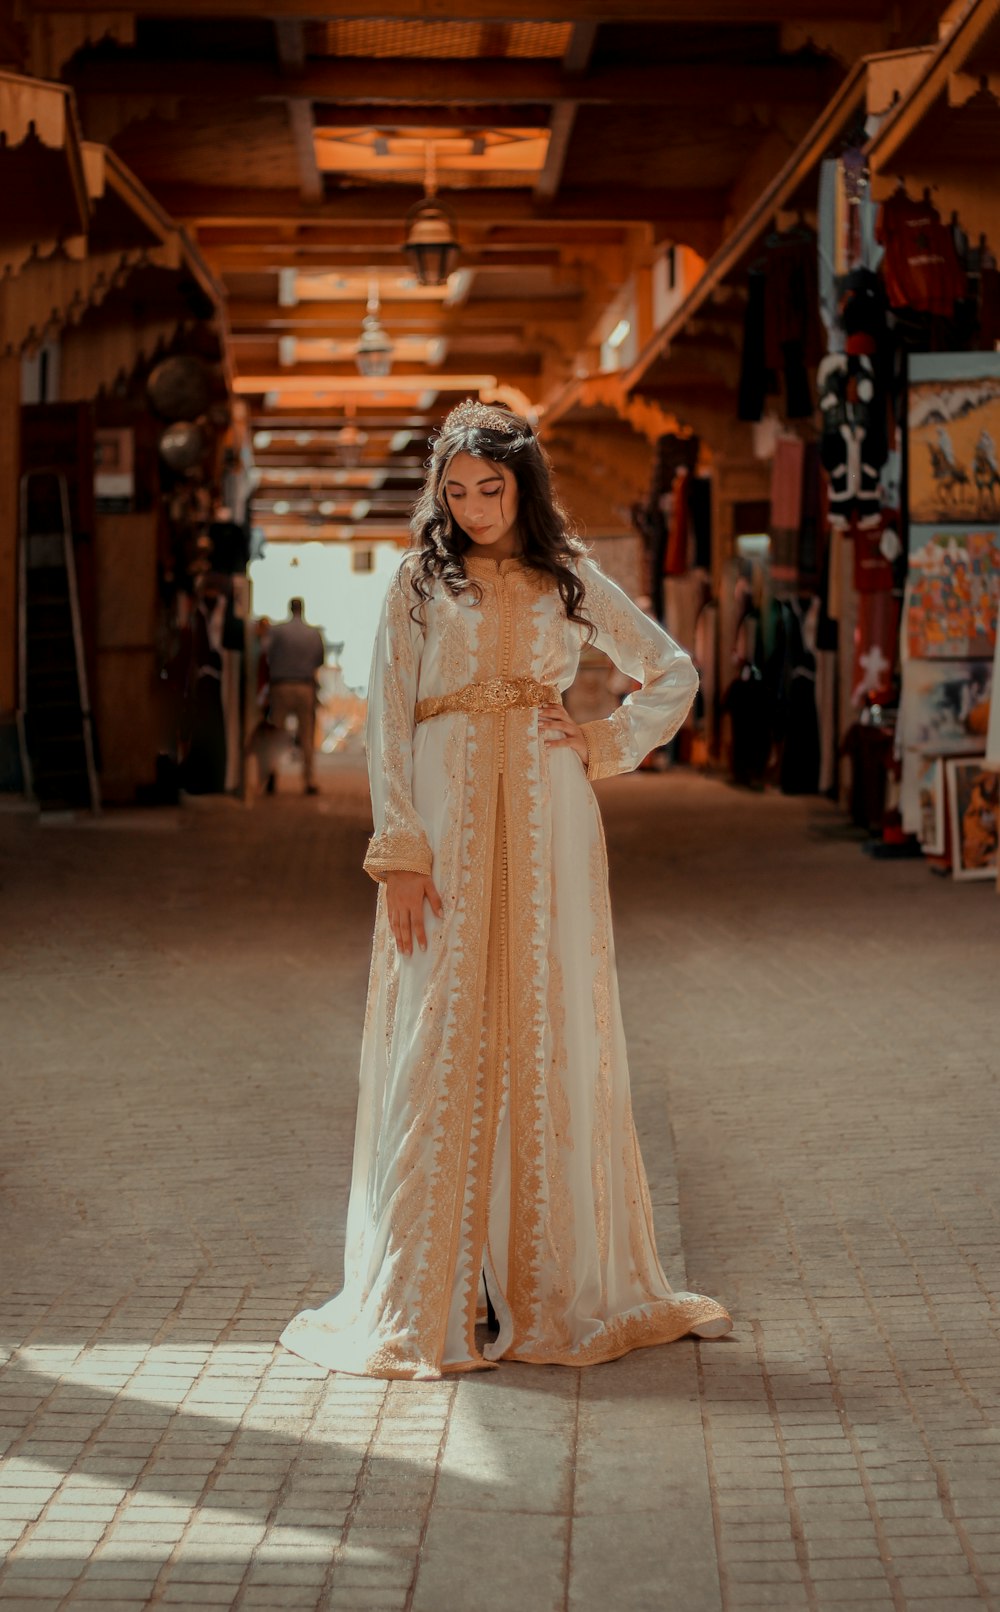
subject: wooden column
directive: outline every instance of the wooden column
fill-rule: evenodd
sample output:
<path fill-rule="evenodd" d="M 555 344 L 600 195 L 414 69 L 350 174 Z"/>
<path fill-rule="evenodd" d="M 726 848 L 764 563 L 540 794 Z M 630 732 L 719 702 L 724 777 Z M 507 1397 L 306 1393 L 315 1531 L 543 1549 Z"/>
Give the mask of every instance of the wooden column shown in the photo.
<path fill-rule="evenodd" d="M 0 435 L 0 721 L 5 723 L 16 707 L 17 625 L 17 558 L 20 457 L 20 358 L 15 355 L 0 357 L 0 419 L 4 422 Z"/>
<path fill-rule="evenodd" d="M 96 516 L 97 618 L 95 714 L 101 749 L 101 794 L 106 802 L 131 803 L 138 788 L 154 783 L 161 728 L 161 692 L 156 677 L 156 511 Z"/>

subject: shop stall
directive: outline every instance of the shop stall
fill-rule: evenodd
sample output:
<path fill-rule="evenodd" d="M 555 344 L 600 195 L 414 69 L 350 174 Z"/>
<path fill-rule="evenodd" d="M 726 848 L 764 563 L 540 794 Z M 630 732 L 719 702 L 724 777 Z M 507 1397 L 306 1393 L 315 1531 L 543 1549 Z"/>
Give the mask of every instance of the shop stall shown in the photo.
<path fill-rule="evenodd" d="M 689 282 L 623 371 L 573 380 L 545 419 L 557 431 L 610 411 L 645 453 L 645 477 L 631 514 L 642 541 L 643 593 L 653 611 L 696 657 L 703 677 L 696 755 L 704 752 L 739 784 L 826 795 L 843 803 L 873 856 L 914 855 L 935 846 L 936 865 L 970 877 L 971 850 L 956 851 L 954 811 L 966 822 L 985 874 L 995 866 L 995 829 L 987 821 L 996 790 L 988 775 L 1000 749 L 1000 720 L 990 702 L 1000 576 L 999 276 L 1000 196 L 994 154 L 1000 147 L 1000 6 L 980 0 L 945 15 L 938 45 L 872 55 L 858 62 L 812 129 L 708 262 L 687 276 Z"/>
<path fill-rule="evenodd" d="M 0 788 L 21 791 L 41 807 L 98 805 L 156 796 L 165 771 L 176 779 L 190 736 L 191 679 L 179 669 L 201 575 L 224 568 L 227 599 L 246 560 L 214 557 L 210 529 L 239 455 L 220 312 L 223 292 L 194 245 L 111 150 L 79 138 L 71 93 L 59 86 L 0 74 L 1 165 L 12 202 L 0 227 L 0 381 L 7 403 L 0 475 L 0 644 Z M 232 757 L 239 758 L 241 713 L 233 712 L 222 787 L 234 787 Z"/>
<path fill-rule="evenodd" d="M 882 278 L 897 333 L 906 571 L 900 642 L 900 706 L 896 745 L 903 828 L 917 837 L 932 868 L 958 880 L 997 879 L 1000 700 L 991 699 L 996 671 L 998 607 L 1000 603 L 1000 197 L 995 155 L 1000 146 L 1000 8 L 991 0 L 971 6 L 933 52 L 907 96 L 890 110 L 868 147 L 872 194 L 878 205 L 885 250 Z"/>

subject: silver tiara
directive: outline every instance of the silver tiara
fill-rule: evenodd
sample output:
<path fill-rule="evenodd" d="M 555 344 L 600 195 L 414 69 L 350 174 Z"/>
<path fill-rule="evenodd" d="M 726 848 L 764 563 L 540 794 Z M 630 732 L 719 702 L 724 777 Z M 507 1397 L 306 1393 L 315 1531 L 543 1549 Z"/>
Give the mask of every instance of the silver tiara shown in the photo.
<path fill-rule="evenodd" d="M 516 435 L 523 432 L 530 434 L 530 427 L 505 409 L 485 404 L 472 398 L 468 398 L 451 410 L 444 422 L 443 432 L 459 429 L 473 428 L 496 432 L 506 435 Z"/>

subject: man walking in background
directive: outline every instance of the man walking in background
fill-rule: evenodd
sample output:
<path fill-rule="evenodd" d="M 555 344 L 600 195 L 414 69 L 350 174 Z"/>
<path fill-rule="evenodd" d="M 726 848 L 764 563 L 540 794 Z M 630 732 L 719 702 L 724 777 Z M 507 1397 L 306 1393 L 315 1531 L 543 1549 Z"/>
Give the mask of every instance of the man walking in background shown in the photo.
<path fill-rule="evenodd" d="M 316 673 L 325 661 L 325 646 L 321 632 L 304 621 L 302 598 L 294 598 L 289 603 L 290 619 L 273 626 L 267 644 L 270 675 L 270 707 L 272 721 L 279 730 L 284 730 L 289 715 L 295 716 L 303 761 L 306 794 L 317 794 L 313 772 L 316 690 Z"/>

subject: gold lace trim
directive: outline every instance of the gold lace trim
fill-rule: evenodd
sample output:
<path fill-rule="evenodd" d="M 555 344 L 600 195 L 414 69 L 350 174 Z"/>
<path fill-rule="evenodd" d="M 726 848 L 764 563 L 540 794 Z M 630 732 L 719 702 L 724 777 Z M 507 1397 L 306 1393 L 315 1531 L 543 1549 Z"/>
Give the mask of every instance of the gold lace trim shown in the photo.
<path fill-rule="evenodd" d="M 416 703 L 415 721 L 419 723 L 439 714 L 458 712 L 481 714 L 500 713 L 515 707 L 534 707 L 562 702 L 557 685 L 544 684 L 533 678 L 496 677 L 471 683 L 451 693 L 427 698 Z"/>
<path fill-rule="evenodd" d="M 605 777 L 615 775 L 626 769 L 627 764 L 610 718 L 603 718 L 580 724 L 588 748 L 587 777 L 592 781 Z"/>

